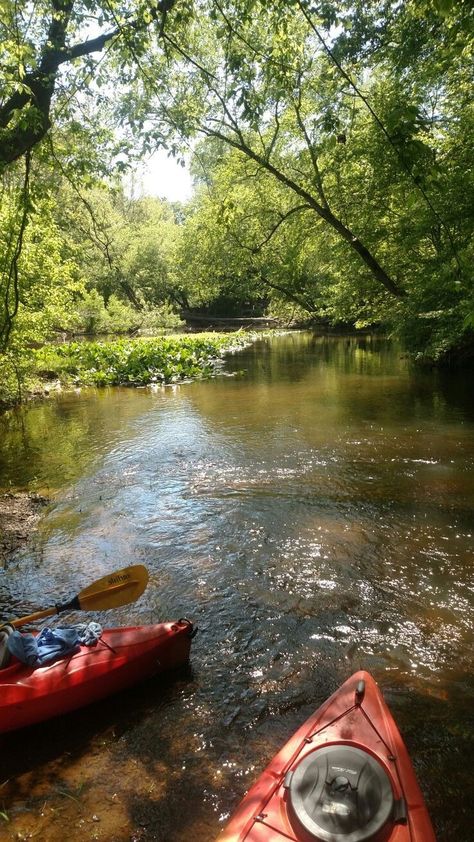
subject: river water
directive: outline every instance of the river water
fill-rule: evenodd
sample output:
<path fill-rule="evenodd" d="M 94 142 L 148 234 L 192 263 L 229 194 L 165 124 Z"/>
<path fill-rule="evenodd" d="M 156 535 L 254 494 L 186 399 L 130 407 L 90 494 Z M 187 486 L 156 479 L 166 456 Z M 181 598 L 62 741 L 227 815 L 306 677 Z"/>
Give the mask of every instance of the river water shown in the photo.
<path fill-rule="evenodd" d="M 296 333 L 259 341 L 228 360 L 225 376 L 165 389 L 103 389 L 62 395 L 1 417 L 0 486 L 35 490 L 52 498 L 32 546 L 18 554 L 0 575 L 0 618 L 25 613 L 71 595 L 108 571 L 139 562 L 149 567 L 150 585 L 137 603 L 94 617 L 107 625 L 133 624 L 189 616 L 198 624 L 189 670 L 139 686 L 103 703 L 0 740 L 0 839 L 136 842 L 211 842 L 252 781 L 298 725 L 357 668 L 369 669 L 380 684 L 408 746 L 441 842 L 470 842 L 473 838 L 473 667 L 474 393 L 472 376 L 412 371 L 396 347 L 381 338 L 318 336 Z"/>

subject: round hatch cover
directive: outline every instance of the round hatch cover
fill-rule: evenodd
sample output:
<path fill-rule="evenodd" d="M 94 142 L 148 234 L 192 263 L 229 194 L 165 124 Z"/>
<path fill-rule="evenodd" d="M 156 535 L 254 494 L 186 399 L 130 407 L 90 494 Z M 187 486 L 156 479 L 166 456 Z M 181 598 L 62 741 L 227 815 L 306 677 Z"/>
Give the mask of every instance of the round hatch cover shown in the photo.
<path fill-rule="evenodd" d="M 380 763 L 371 755 L 362 749 L 345 745 L 334 745 L 314 750 L 303 758 L 293 772 L 289 786 L 289 796 L 290 816 L 313 838 L 322 842 L 363 842 L 370 839 L 383 828 L 393 811 L 394 797 L 389 777 Z"/>

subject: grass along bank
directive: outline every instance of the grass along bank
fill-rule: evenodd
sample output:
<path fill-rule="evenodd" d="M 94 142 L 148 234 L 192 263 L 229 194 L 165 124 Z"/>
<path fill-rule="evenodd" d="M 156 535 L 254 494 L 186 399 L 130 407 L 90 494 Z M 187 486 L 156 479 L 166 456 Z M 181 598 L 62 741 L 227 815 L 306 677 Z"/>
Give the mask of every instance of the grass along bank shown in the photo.
<path fill-rule="evenodd" d="M 210 377 L 221 368 L 223 355 L 239 349 L 253 341 L 254 335 L 237 332 L 230 334 L 209 333 L 86 343 L 70 343 L 65 345 L 47 346 L 35 352 L 34 359 L 35 378 L 38 383 L 58 382 L 62 387 L 85 385 L 138 385 L 175 383 L 183 380 Z"/>

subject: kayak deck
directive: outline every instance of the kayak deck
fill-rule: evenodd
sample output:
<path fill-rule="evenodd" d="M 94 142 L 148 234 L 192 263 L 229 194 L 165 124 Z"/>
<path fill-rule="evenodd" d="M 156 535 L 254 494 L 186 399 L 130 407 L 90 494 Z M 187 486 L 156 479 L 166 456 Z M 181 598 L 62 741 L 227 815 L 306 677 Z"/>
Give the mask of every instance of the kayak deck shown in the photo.
<path fill-rule="evenodd" d="M 13 730 L 60 715 L 99 700 L 144 679 L 186 663 L 189 658 L 192 637 L 194 633 L 192 623 L 186 619 L 179 621 L 142 626 L 105 629 L 96 646 L 82 646 L 78 652 L 40 667 L 30 667 L 18 662 L 0 671 L 0 733 Z"/>
<path fill-rule="evenodd" d="M 344 683 L 299 729 L 274 758 L 245 797 L 219 838 L 219 842 L 302 842 L 364 842 L 435 842 L 434 831 L 406 748 L 394 720 L 373 678 L 366 671 L 359 671 Z"/>

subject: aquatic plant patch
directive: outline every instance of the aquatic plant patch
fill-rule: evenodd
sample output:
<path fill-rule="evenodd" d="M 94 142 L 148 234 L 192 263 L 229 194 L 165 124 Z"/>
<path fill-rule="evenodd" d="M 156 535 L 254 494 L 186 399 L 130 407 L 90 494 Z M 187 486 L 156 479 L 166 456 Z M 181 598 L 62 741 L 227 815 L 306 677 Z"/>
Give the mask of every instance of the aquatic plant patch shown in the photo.
<path fill-rule="evenodd" d="M 148 338 L 107 342 L 79 343 L 46 347 L 36 352 L 36 364 L 38 372 L 44 371 L 53 372 L 61 382 L 88 385 L 117 385 L 121 384 L 142 385 L 154 383 L 169 383 L 211 376 L 219 369 L 224 354 L 242 347 L 252 341 L 252 335 L 239 333 L 227 334 L 206 334 L 188 336 Z"/>

